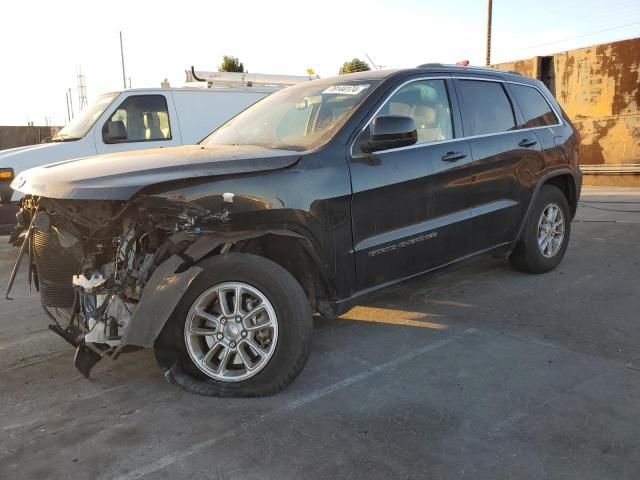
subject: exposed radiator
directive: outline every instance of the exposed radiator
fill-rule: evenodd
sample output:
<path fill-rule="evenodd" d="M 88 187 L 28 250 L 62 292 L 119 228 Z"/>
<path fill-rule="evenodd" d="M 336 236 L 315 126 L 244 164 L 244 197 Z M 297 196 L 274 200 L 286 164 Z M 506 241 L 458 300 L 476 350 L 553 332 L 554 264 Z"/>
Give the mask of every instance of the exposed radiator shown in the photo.
<path fill-rule="evenodd" d="M 41 302 L 45 307 L 72 308 L 74 300 L 74 290 L 72 282 L 73 275 L 78 274 L 82 257 L 82 250 L 79 242 L 68 248 L 64 248 L 59 244 L 58 234 L 52 227 L 48 231 L 34 230 L 34 256 L 37 268 Z"/>

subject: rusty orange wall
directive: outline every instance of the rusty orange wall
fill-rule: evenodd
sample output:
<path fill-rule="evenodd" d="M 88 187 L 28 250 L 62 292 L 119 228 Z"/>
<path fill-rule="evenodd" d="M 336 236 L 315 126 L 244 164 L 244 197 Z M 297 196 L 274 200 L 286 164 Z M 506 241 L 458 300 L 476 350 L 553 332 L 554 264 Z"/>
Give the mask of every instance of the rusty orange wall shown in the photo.
<path fill-rule="evenodd" d="M 507 62 L 493 65 L 491 66 L 498 69 L 505 70 L 514 71 L 526 76 L 534 78 L 538 78 L 537 57 L 528 59 L 515 61 L 513 62 Z"/>
<path fill-rule="evenodd" d="M 558 53 L 554 55 L 555 91 L 556 98 L 580 131 L 583 145 L 581 159 L 583 165 L 599 165 L 608 166 L 640 164 L 640 38 Z M 538 57 L 531 59 L 499 64 L 497 68 L 517 71 L 526 75 L 538 78 Z"/>

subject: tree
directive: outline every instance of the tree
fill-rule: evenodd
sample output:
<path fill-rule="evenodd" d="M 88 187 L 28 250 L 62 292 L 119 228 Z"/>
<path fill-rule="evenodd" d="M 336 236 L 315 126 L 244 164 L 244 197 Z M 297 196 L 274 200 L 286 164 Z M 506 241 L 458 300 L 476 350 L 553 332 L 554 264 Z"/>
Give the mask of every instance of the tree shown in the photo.
<path fill-rule="evenodd" d="M 350 61 L 348 61 L 343 64 L 339 71 L 339 74 L 344 74 L 372 70 L 368 64 L 368 63 L 358 58 L 354 58 Z"/>
<path fill-rule="evenodd" d="M 225 55 L 223 57 L 223 61 L 219 68 L 219 72 L 238 72 L 243 73 L 245 72 L 243 63 L 236 57 Z"/>

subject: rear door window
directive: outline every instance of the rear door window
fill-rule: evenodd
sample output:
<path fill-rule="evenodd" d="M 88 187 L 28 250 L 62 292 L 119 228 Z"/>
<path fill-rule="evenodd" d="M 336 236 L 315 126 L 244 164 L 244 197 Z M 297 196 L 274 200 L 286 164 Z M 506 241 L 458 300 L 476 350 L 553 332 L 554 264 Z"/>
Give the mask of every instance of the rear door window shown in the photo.
<path fill-rule="evenodd" d="M 515 84 L 509 84 L 517 103 L 524 117 L 523 128 L 531 128 L 544 126 L 557 125 L 559 121 L 549 104 L 540 91 L 535 88 L 523 85 Z"/>
<path fill-rule="evenodd" d="M 469 80 L 459 80 L 456 86 L 462 105 L 462 117 L 465 136 L 472 136 L 506 132 L 515 129 L 516 125 L 513 108 L 501 82 Z"/>

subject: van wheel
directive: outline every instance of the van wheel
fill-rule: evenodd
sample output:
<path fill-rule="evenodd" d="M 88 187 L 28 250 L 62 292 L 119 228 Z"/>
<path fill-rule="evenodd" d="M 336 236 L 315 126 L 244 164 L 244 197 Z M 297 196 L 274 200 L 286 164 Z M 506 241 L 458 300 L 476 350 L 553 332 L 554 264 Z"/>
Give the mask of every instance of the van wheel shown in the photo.
<path fill-rule="evenodd" d="M 516 268 L 533 273 L 545 273 L 555 268 L 561 261 L 566 251 L 570 237 L 571 225 L 570 221 L 571 217 L 568 202 L 562 191 L 553 185 L 545 185 L 535 200 L 520 240 L 510 257 L 511 262 Z"/>
<path fill-rule="evenodd" d="M 199 264 L 205 269 L 192 283 L 156 341 L 155 345 L 156 359 L 168 378 L 191 392 L 214 396 L 261 396 L 274 394 L 289 384 L 302 370 L 309 356 L 313 326 L 310 305 L 302 288 L 288 271 L 270 260 L 250 254 L 230 253 L 209 258 Z"/>
<path fill-rule="evenodd" d="M 13 190 L 9 191 L 0 192 L 0 202 L 4 204 L 10 203 L 13 195 Z"/>

